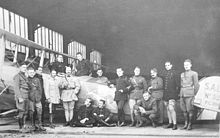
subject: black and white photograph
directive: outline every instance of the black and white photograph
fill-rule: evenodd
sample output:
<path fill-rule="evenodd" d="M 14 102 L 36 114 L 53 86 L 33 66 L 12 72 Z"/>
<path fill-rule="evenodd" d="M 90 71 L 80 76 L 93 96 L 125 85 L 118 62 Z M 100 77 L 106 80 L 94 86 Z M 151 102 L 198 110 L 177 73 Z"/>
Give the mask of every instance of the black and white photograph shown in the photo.
<path fill-rule="evenodd" d="M 139 138 L 220 138 L 220 0 L 0 0 L 0 138 Z"/>

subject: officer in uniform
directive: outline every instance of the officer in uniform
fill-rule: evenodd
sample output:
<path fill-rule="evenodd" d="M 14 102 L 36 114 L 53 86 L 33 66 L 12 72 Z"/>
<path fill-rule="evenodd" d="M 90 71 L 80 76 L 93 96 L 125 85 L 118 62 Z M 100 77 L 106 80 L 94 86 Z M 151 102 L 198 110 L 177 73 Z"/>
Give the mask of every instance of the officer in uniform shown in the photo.
<path fill-rule="evenodd" d="M 25 127 L 24 127 L 26 123 L 26 120 L 29 108 L 29 90 L 30 92 L 28 81 L 27 75 L 25 75 L 27 68 L 27 67 L 26 63 L 23 63 L 20 67 L 20 72 L 14 76 L 14 88 L 15 96 L 16 106 L 18 110 L 18 117 L 19 129 L 23 131 Z"/>
<path fill-rule="evenodd" d="M 135 67 L 134 72 L 134 76 L 130 78 L 130 80 L 131 86 L 133 90 L 132 89 L 130 93 L 129 104 L 130 108 L 131 120 L 132 121 L 130 125 L 131 127 L 135 125 L 134 119 L 134 115 L 133 112 L 134 114 L 133 108 L 136 103 L 142 99 L 144 91 L 147 90 L 147 83 L 144 77 L 140 76 L 140 69 L 139 67 Z"/>
<path fill-rule="evenodd" d="M 118 78 L 114 81 L 112 81 L 113 85 L 115 82 L 116 86 L 116 90 L 115 93 L 114 102 L 115 100 L 117 105 L 118 111 L 118 121 L 117 125 L 120 126 L 124 126 L 125 124 L 125 114 L 123 109 L 127 100 L 128 100 L 128 95 L 130 88 L 130 83 L 127 77 L 125 75 L 124 77 L 124 72 L 122 68 L 118 68 L 117 67 L 116 72 L 118 76 Z M 112 83 L 110 86 L 112 87 Z"/>
<path fill-rule="evenodd" d="M 91 75 L 92 72 L 92 68 L 91 64 L 88 60 L 84 59 L 83 59 L 81 51 L 80 53 L 79 51 L 76 55 L 77 59 L 75 64 L 76 76 L 86 76 Z"/>
<path fill-rule="evenodd" d="M 179 90 L 179 80 L 175 71 L 175 70 L 172 69 L 172 65 L 170 61 L 166 61 L 165 64 L 165 69 L 163 73 L 162 74 L 164 85 L 164 103 L 166 107 L 167 111 L 167 117 L 168 115 L 169 124 L 164 128 L 172 128 L 174 130 L 178 129 L 177 128 L 177 121 L 175 108 L 177 98 L 178 100 Z"/>
<path fill-rule="evenodd" d="M 58 76 L 61 77 L 63 77 L 65 73 L 65 65 L 63 61 L 63 56 L 62 55 L 58 55 L 56 61 L 51 64 L 53 65 L 50 65 L 50 71 L 55 70 L 56 71 Z"/>
<path fill-rule="evenodd" d="M 96 83 L 97 81 L 97 83 L 108 84 L 108 82 L 109 82 L 107 77 L 103 76 L 103 70 L 101 68 L 97 69 L 97 72 L 96 72 L 98 76 L 97 79 Z"/>
<path fill-rule="evenodd" d="M 35 110 L 36 107 L 37 115 L 39 123 L 38 129 L 43 131 L 47 129 L 43 128 L 42 123 L 42 106 L 41 102 L 42 94 L 42 89 L 40 81 L 35 75 L 35 71 L 34 68 L 30 67 L 29 69 L 28 67 L 28 72 L 29 76 L 28 79 L 30 87 L 30 92 L 29 96 L 30 102 L 30 117 L 32 128 L 34 131 L 36 128 L 33 114 Z"/>
<path fill-rule="evenodd" d="M 101 100 L 103 99 L 99 100 L 98 107 L 96 107 L 93 111 L 93 116 L 96 122 L 95 122 L 97 126 L 104 126 L 102 125 L 106 126 L 110 126 L 112 125 L 108 124 L 108 120 L 109 122 L 112 117 L 114 115 L 110 113 L 110 112 L 106 107 L 105 100 Z"/>
<path fill-rule="evenodd" d="M 59 86 L 61 89 L 61 100 L 63 101 L 63 105 L 65 113 L 66 123 L 64 126 L 72 125 L 70 123 L 73 117 L 73 111 L 75 104 L 76 101 L 78 101 L 77 93 L 78 95 L 80 88 L 80 84 L 77 78 L 70 73 L 72 72 L 71 67 L 66 67 L 66 74 L 62 79 L 59 85 Z"/>
<path fill-rule="evenodd" d="M 191 70 L 192 65 L 192 61 L 190 59 L 186 59 L 184 62 L 184 64 L 185 72 L 181 73 L 181 82 L 180 99 L 180 105 L 181 109 L 183 112 L 185 120 L 185 125 L 181 128 L 184 129 L 191 130 L 192 128 L 193 114 L 194 110 L 193 103 L 194 97 L 198 91 L 199 87 L 198 78 L 198 73 L 194 71 Z"/>
<path fill-rule="evenodd" d="M 92 106 L 92 101 L 93 103 L 92 99 L 88 98 L 87 98 L 84 103 L 84 105 L 83 105 L 79 108 L 78 115 L 78 119 L 76 123 L 75 124 L 76 126 L 85 127 L 92 127 L 95 122 L 95 120 L 94 120 L 92 112 L 94 108 Z"/>
<path fill-rule="evenodd" d="M 134 112 L 135 116 L 137 119 L 136 127 L 141 127 L 143 123 L 144 120 L 141 118 L 144 117 L 150 120 L 152 124 L 153 127 L 156 127 L 156 119 L 158 115 L 157 114 L 158 110 L 157 106 L 157 102 L 155 98 L 154 98 L 147 92 L 143 94 L 143 98 L 134 105 Z"/>
<path fill-rule="evenodd" d="M 163 82 L 162 78 L 158 77 L 158 73 L 157 75 L 158 72 L 156 68 L 152 68 L 154 69 L 151 69 L 151 79 L 149 83 L 149 86 L 148 91 L 151 93 L 152 97 L 156 98 L 157 100 L 158 109 L 159 111 L 158 110 L 159 116 L 158 122 L 161 126 L 163 123 L 163 118 L 164 114 L 163 109 Z"/>
<path fill-rule="evenodd" d="M 41 116 L 42 120 L 42 123 L 44 123 L 44 116 L 46 101 L 45 103 L 46 100 L 44 88 L 44 82 L 42 74 L 43 70 L 43 68 L 42 67 L 38 67 L 38 69 L 36 71 L 35 78 L 36 76 L 39 80 L 41 85 L 42 91 L 42 96 L 41 100 L 42 108 L 42 118 Z M 36 116 L 36 111 L 34 114 L 34 119 Z"/>

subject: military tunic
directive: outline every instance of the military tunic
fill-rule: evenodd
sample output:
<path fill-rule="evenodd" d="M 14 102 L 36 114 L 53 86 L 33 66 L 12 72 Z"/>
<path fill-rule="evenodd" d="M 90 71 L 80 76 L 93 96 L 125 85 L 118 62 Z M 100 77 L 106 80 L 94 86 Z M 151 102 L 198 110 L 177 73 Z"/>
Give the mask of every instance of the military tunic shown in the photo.
<path fill-rule="evenodd" d="M 79 92 L 80 88 L 80 83 L 77 78 L 78 77 L 73 76 L 69 76 L 67 75 L 63 78 L 62 79 L 60 83 L 60 88 L 62 89 L 61 94 L 61 100 L 65 102 L 74 101 L 78 101 L 77 94 Z M 77 93 L 74 92 L 76 91 Z"/>
<path fill-rule="evenodd" d="M 28 99 L 29 97 L 29 87 L 28 80 L 24 73 L 20 72 L 18 74 L 14 76 L 14 84 L 15 98 L 19 98 Z"/>
<path fill-rule="evenodd" d="M 181 73 L 181 82 L 180 99 L 180 106 L 182 111 L 185 112 L 193 112 L 194 108 L 193 103 L 194 96 L 195 96 L 199 88 L 198 77 L 198 73 L 194 71 L 190 70 L 188 71 L 184 71 L 186 72 Z"/>
<path fill-rule="evenodd" d="M 163 82 L 162 78 L 158 77 L 154 77 L 156 78 L 152 78 L 150 81 L 149 86 L 150 86 L 153 88 L 149 91 L 151 91 L 152 98 L 153 97 L 157 99 L 162 99 L 163 97 Z"/>
<path fill-rule="evenodd" d="M 147 101 L 142 98 L 141 101 L 137 102 L 137 104 L 136 104 L 134 109 L 137 110 L 138 110 L 138 107 L 142 107 L 146 110 L 146 114 L 149 114 L 147 115 L 152 114 L 157 114 L 158 113 L 158 109 L 156 99 L 152 97 L 150 97 Z"/>
<path fill-rule="evenodd" d="M 92 118 L 92 114 L 93 108 L 92 106 L 87 107 L 86 105 L 82 105 L 79 109 L 78 115 L 78 119 L 81 120 L 85 118 L 89 118 L 88 119 Z"/>
<path fill-rule="evenodd" d="M 177 76 L 175 71 L 173 70 L 165 70 L 162 74 L 164 85 L 164 95 L 163 97 L 165 101 L 168 101 L 172 99 L 177 100 L 178 98 L 179 90 L 178 92 L 179 84 L 179 80 Z"/>
<path fill-rule="evenodd" d="M 147 101 L 143 99 L 142 98 L 140 102 L 139 100 L 135 106 L 134 104 L 134 109 L 136 118 L 139 120 L 139 119 L 142 120 L 144 119 L 140 117 L 142 116 L 145 117 L 148 119 L 150 119 L 150 120 L 155 122 L 157 117 L 158 117 L 158 109 L 156 99 L 152 97 L 149 97 L 151 98 L 147 100 Z M 145 109 L 146 113 L 142 114 L 141 113 L 139 110 L 139 107 L 143 107 Z"/>
<path fill-rule="evenodd" d="M 130 79 L 131 86 L 134 88 L 130 93 L 130 99 L 139 100 L 143 97 L 143 94 L 144 92 L 147 88 L 147 83 L 144 77 L 140 76 L 134 76 L 131 78 Z"/>
<path fill-rule="evenodd" d="M 95 123 L 95 121 L 92 114 L 93 109 L 95 109 L 90 105 L 88 108 L 86 105 L 82 105 L 79 109 L 78 114 L 78 119 L 76 124 L 77 126 L 81 126 L 90 125 Z M 80 121 L 84 119 L 87 118 L 90 120 L 84 121 L 86 122 L 82 124 Z"/>
<path fill-rule="evenodd" d="M 50 70 L 54 70 L 58 73 L 65 73 L 65 64 L 62 62 L 54 61 L 56 62 L 53 62 L 50 68 Z"/>
<path fill-rule="evenodd" d="M 29 106 L 29 93 L 30 89 L 27 77 L 26 78 L 25 73 L 21 72 L 20 72 L 14 76 L 14 88 L 15 96 L 16 106 L 19 112 L 19 118 L 22 118 L 23 116 L 28 114 Z M 23 102 L 19 102 L 19 98 L 23 99 L 24 100 Z"/>
<path fill-rule="evenodd" d="M 98 118 L 104 120 L 107 118 L 111 117 L 111 114 L 109 110 L 105 107 L 101 108 L 97 107 L 93 110 L 93 116 L 94 114 L 94 113 L 98 115 L 96 116 L 104 115 L 101 117 Z"/>
<path fill-rule="evenodd" d="M 42 115 L 42 103 L 41 105 L 42 91 L 41 84 L 38 78 L 36 77 L 32 77 L 34 78 L 29 77 L 28 79 L 30 86 L 30 93 L 29 97 L 30 101 L 30 109 L 33 113 L 35 110 L 35 106 L 37 110 L 37 111 L 39 115 Z"/>
<path fill-rule="evenodd" d="M 31 90 L 30 88 L 30 93 L 29 97 L 31 101 L 36 102 L 40 102 L 42 97 L 42 89 L 41 84 L 38 78 L 36 77 L 32 77 L 34 78 L 29 77 L 28 79 L 30 86 Z"/>
<path fill-rule="evenodd" d="M 77 60 L 76 64 L 75 62 L 75 67 L 77 71 L 76 74 L 76 76 L 85 76 L 89 75 L 92 71 L 92 67 L 89 61 L 85 59 L 84 59 L 81 61 Z"/>
<path fill-rule="evenodd" d="M 158 77 L 154 77 L 156 78 L 152 78 L 150 82 L 150 85 L 148 85 L 152 87 L 152 89 L 150 89 L 152 97 L 156 99 L 157 101 L 159 116 L 158 124 L 159 123 L 161 123 L 162 125 L 164 117 L 163 98 L 163 82 L 162 78 Z"/>
<path fill-rule="evenodd" d="M 122 76 L 117 79 L 116 80 L 116 88 L 114 100 L 117 101 L 124 100 L 124 101 L 128 99 L 128 93 L 129 91 L 128 86 L 130 86 L 130 84 L 126 76 Z M 123 92 L 118 91 L 120 90 L 123 90 Z"/>
<path fill-rule="evenodd" d="M 191 97 L 195 96 L 195 95 L 197 92 L 199 88 L 198 77 L 198 73 L 194 71 L 190 70 L 188 71 L 184 71 L 186 72 L 181 73 L 181 86 L 180 97 Z"/>

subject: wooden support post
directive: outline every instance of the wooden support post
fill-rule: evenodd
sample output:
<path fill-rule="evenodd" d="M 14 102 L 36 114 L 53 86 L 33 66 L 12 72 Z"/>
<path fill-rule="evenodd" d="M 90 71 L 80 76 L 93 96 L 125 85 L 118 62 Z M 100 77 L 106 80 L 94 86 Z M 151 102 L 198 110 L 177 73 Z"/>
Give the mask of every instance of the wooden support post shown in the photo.
<path fill-rule="evenodd" d="M 17 63 L 17 59 L 18 51 L 18 45 L 15 45 L 15 51 L 14 56 L 13 63 Z"/>
<path fill-rule="evenodd" d="M 27 47 L 25 47 L 26 49 L 25 62 L 28 58 L 29 54 L 29 48 Z"/>
<path fill-rule="evenodd" d="M 51 53 L 50 59 L 50 63 L 55 62 L 56 61 L 56 57 L 54 53 Z"/>
<path fill-rule="evenodd" d="M 2 35 L 0 37 L 0 78 L 2 78 L 1 74 L 3 74 L 3 67 L 5 56 L 5 52 L 6 42 L 5 37 L 6 36 Z"/>
<path fill-rule="evenodd" d="M 46 51 L 42 50 L 41 55 L 40 64 L 39 62 L 39 67 L 43 67 L 44 61 L 45 52 Z"/>

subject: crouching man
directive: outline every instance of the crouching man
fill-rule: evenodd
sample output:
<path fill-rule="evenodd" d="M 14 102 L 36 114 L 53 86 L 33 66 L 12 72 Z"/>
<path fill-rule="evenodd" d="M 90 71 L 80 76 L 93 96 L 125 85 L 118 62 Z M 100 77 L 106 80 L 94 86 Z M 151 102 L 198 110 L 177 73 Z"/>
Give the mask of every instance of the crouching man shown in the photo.
<path fill-rule="evenodd" d="M 63 102 L 63 107 L 64 107 L 66 123 L 65 122 L 64 126 L 73 125 L 70 123 L 73 118 L 73 111 L 75 104 L 76 101 L 78 101 L 78 99 L 77 95 L 80 89 L 80 84 L 77 78 L 71 74 L 72 71 L 70 67 L 66 67 L 66 75 L 62 79 L 59 86 L 60 87 L 62 91 L 61 92 L 61 99 Z"/>
<path fill-rule="evenodd" d="M 157 107 L 157 103 L 155 98 L 151 97 L 151 96 L 148 92 L 143 94 L 143 99 L 140 101 L 135 105 L 134 106 L 134 113 L 137 120 L 136 127 L 139 127 L 143 125 L 144 118 L 143 120 L 142 117 L 149 119 L 151 122 L 153 127 L 156 127 L 156 118 L 158 117 L 157 112 L 158 111 Z"/>
<path fill-rule="evenodd" d="M 78 119 L 76 123 L 75 124 L 76 126 L 83 127 L 92 127 L 95 122 L 94 118 L 92 116 L 93 107 L 92 106 L 92 101 L 93 103 L 92 99 L 88 98 L 87 98 L 84 103 L 84 105 L 83 105 L 79 108 L 78 115 Z"/>
<path fill-rule="evenodd" d="M 105 102 L 104 100 L 100 100 L 98 104 L 99 104 L 98 107 L 93 110 L 93 116 L 96 122 L 95 123 L 98 127 L 101 126 L 114 126 L 108 123 L 113 115 L 112 115 L 108 109 L 107 110 Z"/>
<path fill-rule="evenodd" d="M 39 130 L 43 130 L 43 131 L 47 130 L 42 126 L 42 106 L 41 102 L 42 94 L 42 89 L 40 81 L 36 76 L 35 78 L 35 72 L 34 68 L 30 67 L 29 69 L 28 67 L 28 72 L 29 76 L 28 79 L 30 87 L 30 92 L 29 96 L 30 102 L 30 113 L 29 111 L 31 121 L 32 129 L 35 130 L 36 128 L 33 114 L 36 108 L 38 120 L 39 122 L 39 126 L 37 127 Z"/>

